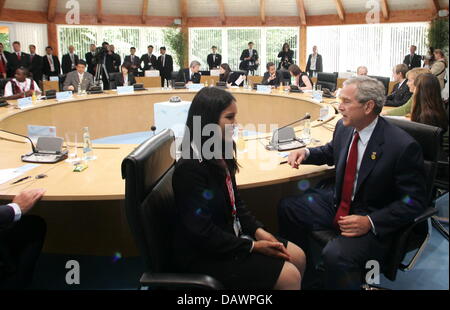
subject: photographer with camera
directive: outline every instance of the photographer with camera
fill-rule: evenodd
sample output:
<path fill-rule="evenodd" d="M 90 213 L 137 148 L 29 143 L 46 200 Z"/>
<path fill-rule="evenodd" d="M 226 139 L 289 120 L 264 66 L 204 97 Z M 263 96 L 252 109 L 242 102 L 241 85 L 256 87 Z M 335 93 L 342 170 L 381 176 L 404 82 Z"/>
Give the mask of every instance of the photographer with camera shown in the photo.
<path fill-rule="evenodd" d="M 101 47 L 97 47 L 95 52 L 95 56 L 93 59 L 93 63 L 95 66 L 95 74 L 94 81 L 95 85 L 99 85 L 101 80 L 103 84 L 103 89 L 106 90 L 110 89 L 109 84 L 109 76 L 106 64 L 109 45 L 109 43 L 105 42 L 103 42 Z"/>

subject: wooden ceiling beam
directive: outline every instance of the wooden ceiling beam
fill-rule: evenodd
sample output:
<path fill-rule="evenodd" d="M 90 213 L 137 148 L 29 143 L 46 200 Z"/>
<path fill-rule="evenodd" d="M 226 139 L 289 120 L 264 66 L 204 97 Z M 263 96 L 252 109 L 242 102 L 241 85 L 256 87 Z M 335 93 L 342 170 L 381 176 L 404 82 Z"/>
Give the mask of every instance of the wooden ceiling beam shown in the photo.
<path fill-rule="evenodd" d="M 0 16 L 2 14 L 6 1 L 7 0 L 0 0 Z"/>
<path fill-rule="evenodd" d="M 264 25 L 266 22 L 266 11 L 265 0 L 260 0 L 260 17 L 262 25 Z"/>
<path fill-rule="evenodd" d="M 148 0 L 143 0 L 142 9 L 142 24 L 146 24 L 148 9 Z"/>
<path fill-rule="evenodd" d="M 304 0 L 296 0 L 298 12 L 299 18 L 300 16 L 300 21 L 301 25 L 306 25 L 306 12 L 304 2 Z"/>
<path fill-rule="evenodd" d="M 335 0 L 335 3 L 338 15 L 340 20 L 343 21 L 345 20 L 345 11 L 341 0 Z"/>
<path fill-rule="evenodd" d="M 53 22 L 54 22 L 56 14 L 57 0 L 48 0 L 48 21 L 52 23 Z"/>
<path fill-rule="evenodd" d="M 389 18 L 389 14 L 390 14 L 389 10 L 389 6 L 388 5 L 387 0 L 381 0 L 381 8 L 382 14 L 385 20 L 388 20 Z"/>
<path fill-rule="evenodd" d="M 187 24 L 188 14 L 188 9 L 187 0 L 180 0 L 180 13 L 181 11 L 182 24 L 186 25 Z"/>
<path fill-rule="evenodd" d="M 102 0 L 97 0 L 97 21 L 100 25 L 102 23 L 103 19 L 103 4 Z"/>
<path fill-rule="evenodd" d="M 226 21 L 225 8 L 224 4 L 224 0 L 218 0 L 219 12 L 220 22 L 221 20 L 222 25 L 225 25 Z"/>
<path fill-rule="evenodd" d="M 440 5 L 438 0 L 429 0 L 431 11 L 432 9 L 433 14 L 437 14 L 440 9 Z"/>

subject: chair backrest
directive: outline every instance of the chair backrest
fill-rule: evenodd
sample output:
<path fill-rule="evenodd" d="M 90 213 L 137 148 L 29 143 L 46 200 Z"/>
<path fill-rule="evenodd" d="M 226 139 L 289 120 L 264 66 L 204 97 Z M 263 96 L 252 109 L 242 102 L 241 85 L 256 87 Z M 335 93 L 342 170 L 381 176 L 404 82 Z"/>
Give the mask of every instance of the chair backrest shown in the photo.
<path fill-rule="evenodd" d="M 233 82 L 237 80 L 241 75 L 246 75 L 246 72 L 244 71 L 231 71 L 228 80 Z M 244 84 L 244 82 L 243 82 L 239 85 L 236 86 L 243 86 Z"/>
<path fill-rule="evenodd" d="M 386 117 L 389 122 L 397 126 L 405 131 L 418 142 L 422 149 L 426 176 L 427 194 L 427 205 L 423 207 L 429 207 L 432 202 L 433 185 L 437 170 L 437 164 L 441 147 L 442 135 L 442 129 L 440 128 L 410 121 Z M 395 280 L 398 269 L 408 251 L 418 249 L 426 239 L 428 234 L 428 225 L 426 221 L 415 226 L 414 228 L 406 227 L 397 233 L 395 238 L 391 247 L 392 252 L 385 264 L 383 272 L 388 279 Z"/>
<path fill-rule="evenodd" d="M 291 79 L 291 75 L 289 71 L 285 70 L 279 70 L 280 74 L 281 73 L 283 81 L 283 83 L 289 82 L 290 84 Z"/>
<path fill-rule="evenodd" d="M 176 80 L 178 76 L 179 72 L 180 71 L 173 71 L 171 74 L 171 80 Z"/>
<path fill-rule="evenodd" d="M 11 79 L 0 79 L 0 96 L 4 96 L 5 87 L 6 85 L 10 80 Z"/>
<path fill-rule="evenodd" d="M 389 91 L 390 78 L 389 77 L 375 76 L 368 76 L 375 79 L 376 79 L 382 83 L 385 87 L 385 94 L 388 95 Z"/>
<path fill-rule="evenodd" d="M 337 77 L 338 77 L 336 73 L 331 73 L 319 72 L 317 75 L 317 84 L 322 86 L 322 88 L 326 88 L 333 92 L 336 90 L 337 84 Z"/>
<path fill-rule="evenodd" d="M 143 143 L 124 159 L 122 163 L 122 176 L 125 180 L 125 210 L 130 229 L 139 249 L 148 271 L 159 271 L 164 268 L 164 264 L 168 262 L 166 249 L 170 244 L 171 239 L 169 233 L 171 225 L 165 225 L 172 217 L 164 212 L 174 211 L 174 203 L 172 185 L 172 176 L 175 163 L 174 155 L 175 140 L 173 130 L 167 129 Z"/>
<path fill-rule="evenodd" d="M 109 77 L 110 87 L 112 89 L 116 89 L 117 87 L 117 77 L 120 76 L 121 73 L 119 72 L 112 72 L 114 73 L 109 73 Z"/>

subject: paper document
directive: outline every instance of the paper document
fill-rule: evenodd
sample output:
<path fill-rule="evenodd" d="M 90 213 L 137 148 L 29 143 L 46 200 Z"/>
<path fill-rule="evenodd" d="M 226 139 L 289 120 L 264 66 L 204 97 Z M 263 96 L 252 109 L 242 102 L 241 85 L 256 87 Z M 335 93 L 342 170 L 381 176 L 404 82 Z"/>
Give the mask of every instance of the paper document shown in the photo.
<path fill-rule="evenodd" d="M 0 184 L 2 184 L 14 179 L 27 172 L 39 166 L 39 164 L 27 164 L 17 168 L 4 169 L 0 169 Z"/>

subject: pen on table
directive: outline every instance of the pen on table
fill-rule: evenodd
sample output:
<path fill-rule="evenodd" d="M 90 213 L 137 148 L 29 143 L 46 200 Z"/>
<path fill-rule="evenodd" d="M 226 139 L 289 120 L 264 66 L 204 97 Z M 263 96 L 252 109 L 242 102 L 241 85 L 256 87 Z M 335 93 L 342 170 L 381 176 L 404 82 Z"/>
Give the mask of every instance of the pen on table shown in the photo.
<path fill-rule="evenodd" d="M 289 162 L 287 161 L 282 161 L 278 164 L 283 165 L 281 164 L 286 164 Z"/>
<path fill-rule="evenodd" d="M 11 185 L 16 184 L 23 181 L 28 179 L 32 177 L 30 176 L 26 176 L 28 177 L 24 177 L 15 181 L 16 182 L 11 183 Z"/>

